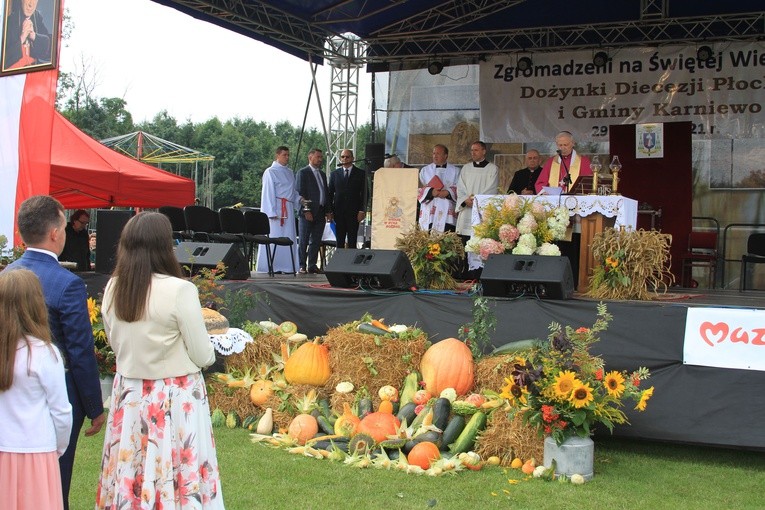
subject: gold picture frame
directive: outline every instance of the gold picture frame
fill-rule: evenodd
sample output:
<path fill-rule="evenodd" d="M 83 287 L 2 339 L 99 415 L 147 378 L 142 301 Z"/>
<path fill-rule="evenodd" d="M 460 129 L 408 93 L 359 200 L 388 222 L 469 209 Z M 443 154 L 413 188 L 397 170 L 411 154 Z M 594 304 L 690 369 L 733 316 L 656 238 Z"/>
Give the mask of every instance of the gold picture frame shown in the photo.
<path fill-rule="evenodd" d="M 2 37 L 0 37 L 0 76 L 4 76 L 56 68 L 58 59 L 61 0 L 0 0 L 0 19 L 2 23 Z"/>

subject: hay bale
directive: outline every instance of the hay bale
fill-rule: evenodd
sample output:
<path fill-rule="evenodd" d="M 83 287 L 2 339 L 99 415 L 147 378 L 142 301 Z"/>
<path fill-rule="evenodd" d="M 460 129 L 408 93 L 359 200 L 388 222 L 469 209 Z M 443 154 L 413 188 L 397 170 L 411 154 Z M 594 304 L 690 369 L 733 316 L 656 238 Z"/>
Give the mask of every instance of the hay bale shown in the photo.
<path fill-rule="evenodd" d="M 248 368 L 253 369 L 263 363 L 270 365 L 274 365 L 273 353 L 280 354 L 281 350 L 281 343 L 286 341 L 285 337 L 279 334 L 263 333 L 253 338 L 253 342 L 249 342 L 245 345 L 245 349 L 240 353 L 235 353 L 230 355 L 225 358 L 225 363 L 227 371 L 238 370 L 242 372 Z"/>
<path fill-rule="evenodd" d="M 412 339 L 403 340 L 396 338 L 361 333 L 346 325 L 330 329 L 324 337 L 323 342 L 329 349 L 331 376 L 324 388 L 326 393 L 332 395 L 331 401 L 332 409 L 341 414 L 343 401 L 351 403 L 359 390 L 366 389 L 376 409 L 380 401 L 377 392 L 381 386 L 390 385 L 400 388 L 405 377 L 411 370 L 419 370 L 421 359 L 428 346 L 428 340 L 425 334 Z M 335 386 L 341 381 L 350 381 L 356 390 L 350 395 L 335 395 Z"/>
<path fill-rule="evenodd" d="M 505 378 L 510 378 L 513 368 L 513 364 L 516 358 L 514 355 L 501 355 L 497 356 L 486 356 L 479 359 L 476 364 L 475 371 L 475 388 L 478 390 L 489 390 L 497 392 L 501 392 L 502 388 L 506 385 Z"/>
<path fill-rule="evenodd" d="M 208 398 L 211 411 L 218 408 L 227 414 L 231 411 L 235 411 L 242 419 L 250 415 L 260 415 L 264 411 L 251 402 L 249 398 L 249 390 L 242 388 L 230 388 L 220 382 L 213 380 L 208 380 Z"/>
<path fill-rule="evenodd" d="M 524 424 L 520 415 L 510 419 L 504 411 L 498 410 L 490 415 L 487 427 L 477 438 L 475 451 L 484 459 L 493 456 L 499 457 L 501 466 L 509 466 L 515 456 L 525 461 L 533 457 L 538 463 L 542 462 L 544 449 L 543 438 L 539 436 L 536 429 Z"/>

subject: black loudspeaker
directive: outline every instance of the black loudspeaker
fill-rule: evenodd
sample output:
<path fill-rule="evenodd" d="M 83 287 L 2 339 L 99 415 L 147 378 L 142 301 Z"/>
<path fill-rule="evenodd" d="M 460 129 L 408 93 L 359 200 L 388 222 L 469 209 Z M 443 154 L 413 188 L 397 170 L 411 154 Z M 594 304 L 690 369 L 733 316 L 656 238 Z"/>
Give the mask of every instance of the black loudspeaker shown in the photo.
<path fill-rule="evenodd" d="M 225 279 L 242 280 L 248 279 L 250 275 L 249 267 L 237 244 L 218 243 L 181 242 L 175 246 L 175 254 L 185 273 L 191 275 L 198 273 L 202 268 L 215 268 L 220 261 L 226 266 Z"/>
<path fill-rule="evenodd" d="M 494 254 L 486 260 L 480 279 L 483 289 L 483 296 L 508 297 L 515 297 L 523 295 L 534 297 L 550 299 L 568 299 L 572 297 L 574 290 L 573 274 L 569 260 L 565 257 L 545 256 L 522 256 L 518 255 Z"/>
<path fill-rule="evenodd" d="M 100 273 L 111 274 L 115 268 L 117 246 L 123 229 L 126 224 L 136 213 L 132 210 L 118 210 L 100 209 L 96 211 L 96 217 L 97 223 L 95 271 Z"/>
<path fill-rule="evenodd" d="M 351 288 L 356 287 L 376 289 L 410 289 L 416 285 L 414 274 L 410 261 L 402 251 L 394 250 L 344 249 L 337 249 L 325 268 L 325 274 L 331 286 Z"/>
<path fill-rule="evenodd" d="M 384 163 L 385 147 L 383 143 L 369 143 L 365 145 L 365 157 L 367 160 L 367 170 L 373 172 L 383 167 Z"/>

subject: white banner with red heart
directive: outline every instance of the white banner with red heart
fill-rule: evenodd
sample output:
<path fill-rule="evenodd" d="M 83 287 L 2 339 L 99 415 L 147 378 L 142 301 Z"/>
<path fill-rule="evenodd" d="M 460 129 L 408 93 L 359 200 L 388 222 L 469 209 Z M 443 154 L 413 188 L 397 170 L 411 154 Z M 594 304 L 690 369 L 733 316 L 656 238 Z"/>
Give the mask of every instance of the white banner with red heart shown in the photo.
<path fill-rule="evenodd" d="M 688 309 L 684 339 L 683 358 L 684 364 L 739 369 L 765 371 L 765 310 L 693 307 Z"/>

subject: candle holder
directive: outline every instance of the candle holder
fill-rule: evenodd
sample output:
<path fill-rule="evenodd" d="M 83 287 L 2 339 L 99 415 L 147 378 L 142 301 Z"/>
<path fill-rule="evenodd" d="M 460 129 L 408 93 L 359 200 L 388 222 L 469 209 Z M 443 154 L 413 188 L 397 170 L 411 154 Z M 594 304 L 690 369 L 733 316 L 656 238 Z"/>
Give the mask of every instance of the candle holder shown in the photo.
<path fill-rule="evenodd" d="M 609 165 L 612 175 L 612 195 L 619 195 L 618 191 L 619 173 L 622 167 L 622 165 L 619 160 L 619 157 L 615 155 Z"/>
<path fill-rule="evenodd" d="M 602 167 L 601 163 L 598 156 L 595 156 L 590 165 L 593 174 L 591 195 L 598 194 L 598 186 L 599 172 L 601 171 Z"/>

